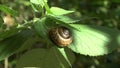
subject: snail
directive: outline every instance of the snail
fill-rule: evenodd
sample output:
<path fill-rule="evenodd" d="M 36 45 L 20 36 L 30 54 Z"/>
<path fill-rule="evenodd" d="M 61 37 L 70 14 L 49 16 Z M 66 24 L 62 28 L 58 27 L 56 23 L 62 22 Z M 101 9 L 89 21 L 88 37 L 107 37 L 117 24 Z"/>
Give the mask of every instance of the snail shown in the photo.
<path fill-rule="evenodd" d="M 72 43 L 72 39 L 70 30 L 68 28 L 61 26 L 57 27 L 56 27 L 49 30 L 49 36 L 53 43 L 54 43 L 58 46 L 61 47 L 69 46 L 68 45 Z"/>

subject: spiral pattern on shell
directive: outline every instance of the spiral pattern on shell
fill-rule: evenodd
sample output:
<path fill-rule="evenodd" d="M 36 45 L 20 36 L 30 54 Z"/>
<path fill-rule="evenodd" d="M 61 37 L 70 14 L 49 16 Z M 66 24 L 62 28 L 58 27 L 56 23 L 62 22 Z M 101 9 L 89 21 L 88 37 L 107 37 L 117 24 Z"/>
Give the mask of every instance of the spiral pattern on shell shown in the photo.
<path fill-rule="evenodd" d="M 53 43 L 57 44 L 57 46 L 62 47 L 68 46 L 68 45 L 72 43 L 72 38 L 70 30 L 68 28 L 61 26 L 59 27 L 53 28 L 49 30 L 49 36 Z"/>

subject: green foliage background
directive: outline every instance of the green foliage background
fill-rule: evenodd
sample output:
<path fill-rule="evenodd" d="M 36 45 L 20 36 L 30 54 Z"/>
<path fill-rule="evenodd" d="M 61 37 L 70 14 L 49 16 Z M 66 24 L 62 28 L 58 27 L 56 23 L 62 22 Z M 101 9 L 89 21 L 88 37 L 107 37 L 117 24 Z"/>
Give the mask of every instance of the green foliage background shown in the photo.
<path fill-rule="evenodd" d="M 57 2 L 52 5 L 56 5 L 66 9 L 71 9 L 77 11 L 75 14 L 75 16 L 80 17 L 84 19 L 84 18 L 88 18 L 86 19 L 82 22 L 87 23 L 88 23 L 96 25 L 102 25 L 116 28 L 120 28 L 120 22 L 119 24 L 120 19 L 119 21 L 120 17 L 120 12 L 119 14 L 120 10 L 120 1 L 118 0 L 74 0 L 76 1 L 72 0 L 61 0 L 60 2 L 58 1 L 54 1 L 52 2 Z"/>
<path fill-rule="evenodd" d="M 70 10 L 74 10 L 76 12 L 74 13 L 69 16 L 75 19 L 80 19 L 82 24 L 87 24 L 96 25 L 105 26 L 113 28 L 120 29 L 120 1 L 118 0 L 49 0 L 48 2 L 50 6 L 55 6 Z M 120 66 L 120 49 L 118 48 L 117 50 L 112 53 L 108 55 L 103 56 L 93 57 L 86 56 L 75 54 L 76 56 L 76 61 L 73 66 L 75 68 L 119 68 Z M 36 13 L 30 8 L 30 4 L 28 0 L 1 0 L 0 3 L 10 7 L 14 9 L 15 10 L 17 10 L 20 15 L 18 15 L 18 17 L 17 21 L 21 23 L 25 21 L 23 20 L 30 20 L 34 18 L 32 17 L 38 17 L 42 15 L 37 12 Z M 11 60 L 10 59 L 11 63 L 10 64 L 11 68 L 12 68 L 12 64 L 13 66 L 15 62 L 16 61 L 11 61 L 15 58 L 12 58 L 17 56 L 12 56 Z M 3 62 L 0 62 L 0 68 L 2 68 L 3 64 Z M 4 16 L 5 14 L 0 12 L 1 16 Z"/>

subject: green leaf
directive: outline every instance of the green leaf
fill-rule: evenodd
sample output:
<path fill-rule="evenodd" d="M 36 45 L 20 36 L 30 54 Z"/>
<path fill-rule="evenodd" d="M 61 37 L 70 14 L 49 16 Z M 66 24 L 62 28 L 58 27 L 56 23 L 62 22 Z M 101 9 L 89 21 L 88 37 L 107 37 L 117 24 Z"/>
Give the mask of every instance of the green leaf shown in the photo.
<path fill-rule="evenodd" d="M 68 58 L 68 57 L 65 52 L 64 48 L 58 48 L 58 49 L 63 56 L 65 58 L 68 63 L 71 68 L 72 66 Z"/>
<path fill-rule="evenodd" d="M 7 14 L 9 14 L 13 16 L 17 16 L 18 14 L 18 12 L 12 9 L 11 9 L 4 5 L 0 5 L 0 10 L 6 13 Z"/>
<path fill-rule="evenodd" d="M 56 47 L 54 47 L 47 49 L 41 48 L 33 49 L 27 52 L 19 59 L 17 63 L 17 67 L 16 68 L 32 67 L 36 67 L 47 68 L 69 68 L 69 66 L 65 59 L 64 58 L 57 49 Z M 68 55 L 69 56 L 71 56 L 70 52 Z M 73 57 L 70 58 L 73 59 Z M 73 63 L 72 61 L 71 63 Z"/>
<path fill-rule="evenodd" d="M 0 30 L 0 40 L 2 40 L 14 35 L 18 33 L 19 29 L 15 28 L 11 28 L 13 29 L 2 31 L 4 30 Z"/>
<path fill-rule="evenodd" d="M 22 31 L 13 36 L 12 36 L 1 41 L 0 42 L 0 61 L 4 59 L 5 58 L 10 56 L 14 53 L 25 43 L 28 38 L 32 36 L 33 32 L 32 32 L 29 30 L 25 30 L 23 31 Z"/>
<path fill-rule="evenodd" d="M 31 4 L 32 7 L 34 11 L 39 12 L 41 12 L 42 11 L 44 6 L 45 6 L 45 2 L 47 2 L 47 0 L 30 0 Z"/>
<path fill-rule="evenodd" d="M 41 12 L 42 10 L 42 6 L 40 5 L 32 4 L 31 2 L 31 5 L 32 9 L 36 12 Z"/>
<path fill-rule="evenodd" d="M 44 6 L 44 2 L 47 2 L 47 0 L 30 0 L 31 3 L 37 4 L 43 6 Z"/>
<path fill-rule="evenodd" d="M 60 15 L 56 15 L 51 14 L 47 15 L 48 17 L 49 18 L 55 20 L 57 21 L 55 22 L 62 23 L 74 23 L 79 21 L 80 20 L 75 20 L 67 16 Z"/>
<path fill-rule="evenodd" d="M 32 36 L 30 37 L 26 40 L 25 39 L 25 43 L 21 44 L 23 45 L 15 52 L 18 53 L 24 51 L 27 49 L 30 49 L 33 45 L 34 44 L 39 40 L 41 39 L 38 39 L 38 38 L 34 36 L 35 37 Z"/>
<path fill-rule="evenodd" d="M 44 11 L 43 7 L 45 7 L 46 13 L 51 14 L 53 13 L 51 12 L 49 7 L 47 3 L 47 0 L 30 0 L 30 1 L 32 4 L 32 8 L 36 11 L 41 11 L 39 10 L 43 11 L 42 10 Z"/>
<path fill-rule="evenodd" d="M 112 0 L 113 3 L 120 3 L 120 1 L 118 0 Z"/>
<path fill-rule="evenodd" d="M 78 53 L 85 55 L 93 56 L 97 56 L 107 54 L 111 52 L 117 48 L 120 47 L 120 31 L 115 29 L 111 29 L 106 27 L 98 26 L 86 25 L 74 24 L 70 24 L 70 26 L 74 27 L 72 28 L 71 28 L 73 39 L 73 41 L 71 45 L 69 46 L 67 46 L 75 52 Z"/>
<path fill-rule="evenodd" d="M 4 22 L 2 17 L 0 15 L 0 30 Z"/>
<path fill-rule="evenodd" d="M 48 35 L 47 32 L 48 34 L 47 27 L 45 24 L 46 18 L 42 18 L 40 21 L 39 19 L 35 21 L 34 26 L 34 28 L 39 35 L 41 37 L 47 40 L 46 37 L 47 39 Z"/>
<path fill-rule="evenodd" d="M 47 43 L 52 44 L 52 43 L 49 38 L 48 33 L 48 27 L 45 22 L 46 22 L 46 18 L 42 18 L 40 21 L 39 19 L 35 21 L 34 26 L 34 28 L 37 33 L 41 39 Z"/>
<path fill-rule="evenodd" d="M 55 7 L 51 7 L 50 9 L 53 14 L 56 15 L 62 15 L 72 13 L 75 11 L 70 11 L 62 9 L 63 8 Z"/>

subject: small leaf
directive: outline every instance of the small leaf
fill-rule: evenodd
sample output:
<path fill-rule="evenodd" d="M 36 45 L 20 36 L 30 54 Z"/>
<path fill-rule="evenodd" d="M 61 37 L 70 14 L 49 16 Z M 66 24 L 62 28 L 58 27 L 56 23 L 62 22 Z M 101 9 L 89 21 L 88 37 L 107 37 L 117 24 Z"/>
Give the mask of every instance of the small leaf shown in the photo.
<path fill-rule="evenodd" d="M 30 0 L 31 4 L 32 7 L 34 11 L 39 12 L 41 12 L 42 11 L 44 6 L 45 6 L 45 3 L 43 3 L 48 1 L 46 0 Z"/>
<path fill-rule="evenodd" d="M 9 14 L 13 16 L 17 16 L 18 14 L 18 12 L 12 9 L 11 9 L 4 5 L 0 5 L 0 10 L 6 13 L 7 14 Z"/>
<path fill-rule="evenodd" d="M 44 2 L 47 2 L 47 0 L 30 0 L 31 3 L 38 4 L 42 6 L 44 6 Z"/>
<path fill-rule="evenodd" d="M 31 4 L 31 5 L 34 11 L 35 10 L 37 12 L 42 11 L 43 7 L 44 7 L 46 2 L 48 1 L 46 0 L 30 0 Z"/>
<path fill-rule="evenodd" d="M 42 10 L 42 6 L 34 4 L 31 3 L 31 5 L 32 9 L 36 12 L 41 12 Z"/>
<path fill-rule="evenodd" d="M 64 58 L 59 52 L 56 48 L 57 47 L 51 47 L 53 48 L 46 49 L 42 48 L 32 49 L 32 50 L 27 52 L 19 59 L 17 63 L 17 67 L 16 68 L 32 67 L 36 67 L 47 68 L 69 68 L 69 66 L 65 59 Z M 70 55 L 71 54 L 67 55 L 70 56 Z M 71 59 L 73 59 L 72 57 Z"/>
<path fill-rule="evenodd" d="M 75 20 L 67 16 L 59 15 L 54 15 L 50 14 L 49 13 L 48 18 L 54 19 L 52 20 L 56 20 L 56 22 L 61 23 L 74 23 L 79 21 L 80 20 Z"/>
<path fill-rule="evenodd" d="M 61 8 L 55 7 L 51 7 L 50 9 L 53 14 L 56 15 L 62 15 L 72 13 L 75 11 L 71 11 L 65 10 Z"/>
<path fill-rule="evenodd" d="M 97 56 L 107 54 L 111 52 L 117 48 L 120 47 L 120 31 L 115 29 L 112 29 L 104 27 L 96 26 L 86 25 L 74 24 L 70 24 L 70 26 L 74 27 L 70 29 L 72 30 L 73 41 L 72 44 L 69 46 L 67 46 L 75 52 L 78 53 L 85 55 L 93 56 Z M 74 28 L 76 29 L 73 29 Z"/>

